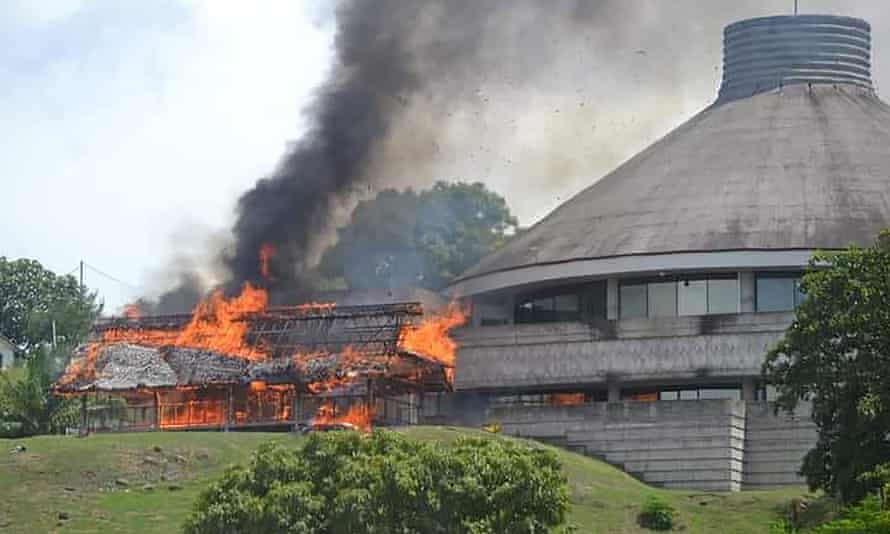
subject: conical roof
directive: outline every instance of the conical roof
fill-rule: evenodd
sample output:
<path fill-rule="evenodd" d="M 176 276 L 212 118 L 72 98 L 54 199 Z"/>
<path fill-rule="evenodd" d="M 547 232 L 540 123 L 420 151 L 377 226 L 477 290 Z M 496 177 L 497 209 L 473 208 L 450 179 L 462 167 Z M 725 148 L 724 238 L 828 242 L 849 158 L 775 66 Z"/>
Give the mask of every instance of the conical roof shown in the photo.
<path fill-rule="evenodd" d="M 744 85 L 757 68 L 758 55 L 749 61 L 754 67 L 736 72 L 747 79 L 724 77 L 724 90 L 717 102 L 556 209 L 551 214 L 467 271 L 461 280 L 530 266 L 634 255 L 706 251 L 838 249 L 853 243 L 870 244 L 881 229 L 890 225 L 890 110 L 861 79 L 849 80 L 847 72 L 834 79 L 832 72 L 801 68 L 800 56 L 788 56 L 796 76 L 790 83 Z M 807 17 L 808 21 L 789 21 L 798 32 L 839 20 L 854 24 L 858 31 L 868 27 L 862 20 L 833 17 Z M 783 53 L 753 46 L 771 64 Z M 748 21 L 759 32 L 763 32 L 765 18 Z M 740 98 L 741 88 L 757 94 Z M 777 71 L 788 72 L 789 66 L 776 65 Z M 727 33 L 739 30 L 738 23 L 727 28 Z M 771 17 L 785 22 L 792 17 Z"/>

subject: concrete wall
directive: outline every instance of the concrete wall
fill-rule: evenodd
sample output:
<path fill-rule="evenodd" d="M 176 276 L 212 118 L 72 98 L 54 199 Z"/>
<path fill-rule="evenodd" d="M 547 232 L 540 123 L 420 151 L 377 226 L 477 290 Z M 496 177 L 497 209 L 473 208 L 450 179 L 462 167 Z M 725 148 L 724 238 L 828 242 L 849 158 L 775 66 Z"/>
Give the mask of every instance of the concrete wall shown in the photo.
<path fill-rule="evenodd" d="M 817 438 L 817 428 L 809 417 L 809 406 L 803 406 L 794 414 L 774 414 L 773 408 L 766 403 L 747 403 L 746 430 L 743 489 L 763 489 L 788 485 L 805 484 L 804 479 L 798 473 L 803 457 L 815 445 Z"/>
<path fill-rule="evenodd" d="M 802 456 L 815 442 L 815 429 L 807 418 L 798 415 L 790 426 L 787 417 L 774 417 L 768 404 L 726 400 L 700 400 L 696 401 L 623 402 L 595 403 L 572 407 L 527 406 L 496 407 L 490 410 L 488 418 L 501 424 L 505 433 L 547 441 L 602 459 L 623 469 L 650 484 L 663 487 L 719 491 L 737 491 L 741 489 L 758 489 L 803 483 L 796 473 Z"/>
<path fill-rule="evenodd" d="M 498 326 L 462 329 L 454 334 L 459 347 L 454 385 L 458 389 L 497 389 L 599 383 L 615 380 L 626 382 L 645 380 L 669 380 L 751 376 L 759 376 L 765 353 L 779 338 L 792 319 L 791 313 L 747 313 L 742 314 L 605 321 L 590 323 L 563 323 Z"/>

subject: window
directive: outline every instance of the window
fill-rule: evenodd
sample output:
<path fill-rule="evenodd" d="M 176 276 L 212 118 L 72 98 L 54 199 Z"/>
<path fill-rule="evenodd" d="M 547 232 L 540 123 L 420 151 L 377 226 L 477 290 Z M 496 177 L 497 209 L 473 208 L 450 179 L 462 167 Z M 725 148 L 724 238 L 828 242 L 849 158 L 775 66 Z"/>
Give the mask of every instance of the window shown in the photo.
<path fill-rule="evenodd" d="M 800 290 L 800 275 L 796 273 L 758 273 L 756 279 L 756 307 L 759 312 L 791 311 L 803 300 L 803 294 Z"/>
<path fill-rule="evenodd" d="M 673 316 L 677 316 L 677 297 L 676 282 L 661 282 L 648 284 L 648 317 Z"/>
<path fill-rule="evenodd" d="M 741 392 L 739 388 L 703 388 L 699 390 L 699 399 L 720 399 L 741 400 Z"/>
<path fill-rule="evenodd" d="M 569 286 L 565 286 L 538 291 L 519 297 L 515 309 L 515 323 L 533 323 L 588 320 L 593 319 L 605 319 L 606 309 L 606 281 L 598 281 L 589 283 Z"/>
<path fill-rule="evenodd" d="M 672 400 L 679 400 L 679 391 L 661 391 L 659 394 L 659 400 L 665 400 L 663 401 Z"/>
<path fill-rule="evenodd" d="M 592 319 L 598 319 L 605 320 L 607 317 L 607 285 L 605 281 L 599 281 L 590 284 L 586 289 L 584 301 L 585 303 L 585 313 Z"/>
<path fill-rule="evenodd" d="M 737 386 L 733 387 L 729 386 L 701 387 L 692 386 L 681 389 L 668 389 L 660 391 L 658 395 L 659 400 L 693 400 L 720 399 L 741 400 L 741 389 Z"/>
<path fill-rule="evenodd" d="M 682 316 L 729 313 L 737 313 L 739 305 L 739 289 L 737 276 L 714 275 L 686 278 L 661 279 L 650 281 L 635 281 L 621 284 L 619 293 L 620 303 L 620 315 L 621 319 L 649 317 Z"/>
<path fill-rule="evenodd" d="M 622 284 L 620 287 L 620 316 L 622 319 L 635 318 L 642 318 L 647 316 L 647 284 Z"/>
<path fill-rule="evenodd" d="M 708 280 L 684 280 L 679 283 L 677 290 L 678 294 L 678 315 L 703 315 L 707 313 L 708 303 Z"/>
<path fill-rule="evenodd" d="M 737 277 L 733 276 L 732 278 L 720 279 L 708 279 L 708 313 L 713 314 L 738 313 L 739 305 L 739 289 Z"/>
<path fill-rule="evenodd" d="M 698 400 L 698 390 L 680 390 L 679 393 L 679 400 Z"/>

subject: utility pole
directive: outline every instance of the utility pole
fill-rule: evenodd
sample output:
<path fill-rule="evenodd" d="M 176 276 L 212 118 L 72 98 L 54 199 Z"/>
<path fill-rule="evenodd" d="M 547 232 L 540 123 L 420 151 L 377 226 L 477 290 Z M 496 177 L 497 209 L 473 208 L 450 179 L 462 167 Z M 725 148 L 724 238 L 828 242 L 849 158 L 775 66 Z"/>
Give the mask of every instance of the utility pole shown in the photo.
<path fill-rule="evenodd" d="M 794 0 L 794 14 L 795 16 L 798 15 L 799 9 L 798 11 L 799 4 L 799 0 Z"/>
<path fill-rule="evenodd" d="M 80 260 L 79 267 L 79 281 L 81 292 L 83 292 L 84 288 L 84 264 L 83 260 Z"/>

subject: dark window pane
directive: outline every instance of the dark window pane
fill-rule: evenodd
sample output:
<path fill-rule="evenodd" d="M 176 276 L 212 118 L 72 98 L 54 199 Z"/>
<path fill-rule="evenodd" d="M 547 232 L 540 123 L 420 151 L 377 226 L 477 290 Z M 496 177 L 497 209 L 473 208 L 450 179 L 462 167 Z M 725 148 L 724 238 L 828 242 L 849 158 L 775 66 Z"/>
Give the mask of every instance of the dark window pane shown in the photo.
<path fill-rule="evenodd" d="M 737 278 L 731 279 L 712 279 L 708 280 L 708 313 L 714 314 L 729 313 L 738 313 L 739 305 L 739 291 Z"/>
<path fill-rule="evenodd" d="M 579 312 L 579 299 L 578 295 L 559 295 L 555 297 L 554 307 L 556 311 L 563 312 Z"/>
<path fill-rule="evenodd" d="M 554 300 L 551 296 L 546 298 L 540 298 L 534 300 L 534 308 L 536 312 L 543 311 L 554 311 Z"/>
<path fill-rule="evenodd" d="M 677 303 L 676 282 L 661 282 L 648 284 L 648 317 L 671 316 L 676 316 L 677 312 Z"/>
<path fill-rule="evenodd" d="M 757 310 L 762 312 L 781 311 L 788 311 L 793 309 L 794 305 L 794 278 L 790 277 L 764 276 L 758 276 L 756 283 L 756 288 Z"/>
<path fill-rule="evenodd" d="M 647 317 L 647 286 L 644 284 L 635 284 L 633 285 L 621 285 L 620 290 L 620 316 L 622 319 Z"/>
<path fill-rule="evenodd" d="M 703 315 L 707 313 L 707 280 L 680 280 L 677 286 L 677 307 L 679 315 Z"/>
<path fill-rule="evenodd" d="M 585 306 L 586 312 L 591 319 L 606 319 L 607 315 L 607 295 L 606 282 L 602 281 L 596 282 L 590 285 L 586 292 L 586 302 Z"/>

